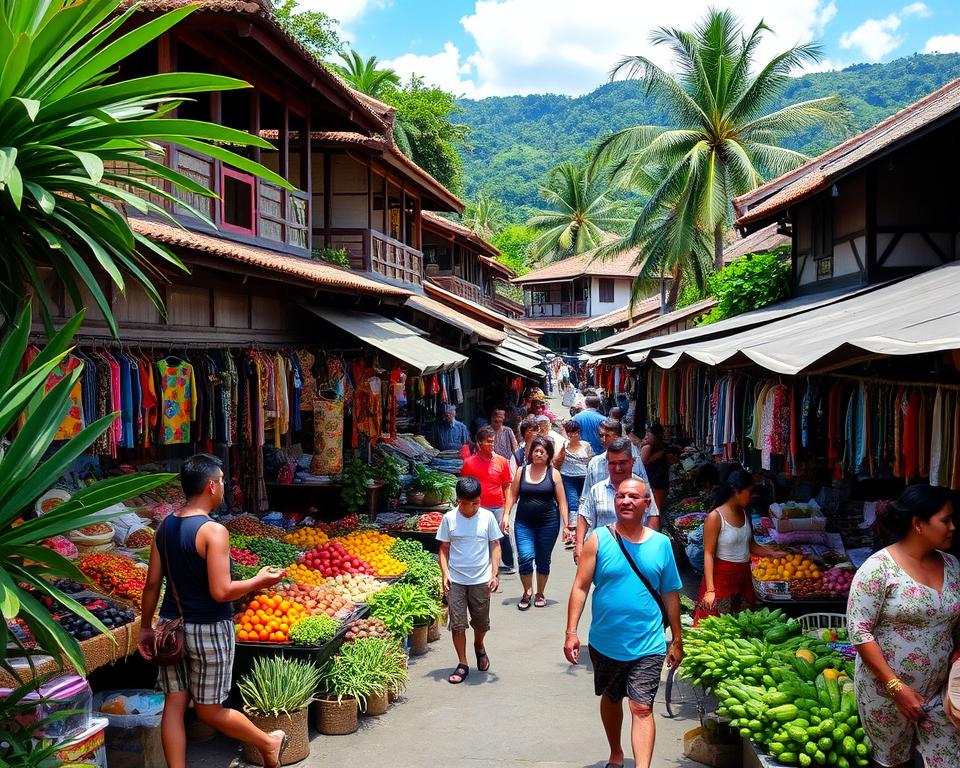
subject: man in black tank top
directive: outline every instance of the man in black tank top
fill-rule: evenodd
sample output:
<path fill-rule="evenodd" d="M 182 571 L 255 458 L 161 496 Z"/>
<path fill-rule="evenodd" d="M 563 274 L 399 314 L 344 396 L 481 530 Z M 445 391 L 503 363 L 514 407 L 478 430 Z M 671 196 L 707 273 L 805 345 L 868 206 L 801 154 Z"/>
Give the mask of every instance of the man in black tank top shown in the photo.
<path fill-rule="evenodd" d="M 186 740 L 184 716 L 192 698 L 198 719 L 226 735 L 254 746 L 262 755 L 264 767 L 277 768 L 288 737 L 282 730 L 264 734 L 241 712 L 222 706 L 230 691 L 235 641 L 230 602 L 247 594 L 275 585 L 285 574 L 279 569 L 264 567 L 251 579 L 236 581 L 232 580 L 228 531 L 208 516 L 222 504 L 224 490 L 222 466 L 218 458 L 201 453 L 185 461 L 179 476 L 187 502 L 182 509 L 166 518 L 158 529 L 152 548 L 146 586 L 142 598 L 143 619 L 138 644 L 141 654 L 149 660 L 153 656 L 155 636 L 152 623 L 165 573 L 170 583 L 160 613 L 160 620 L 184 617 L 184 654 L 179 664 L 159 667 L 159 683 L 166 696 L 161 731 L 164 754 L 169 768 L 186 768 Z"/>

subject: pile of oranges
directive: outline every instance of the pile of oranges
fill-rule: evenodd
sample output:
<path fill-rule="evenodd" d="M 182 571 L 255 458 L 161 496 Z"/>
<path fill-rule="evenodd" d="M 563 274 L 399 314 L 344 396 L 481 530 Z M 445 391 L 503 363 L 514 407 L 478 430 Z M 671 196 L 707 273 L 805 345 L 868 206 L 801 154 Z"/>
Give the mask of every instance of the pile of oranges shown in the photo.
<path fill-rule="evenodd" d="M 306 616 L 306 609 L 296 602 L 284 599 L 277 595 L 259 594 L 251 601 L 245 611 L 237 620 L 235 627 L 238 640 L 283 643 L 287 642 L 290 628 Z"/>
<path fill-rule="evenodd" d="M 328 536 L 324 531 L 319 528 L 311 527 L 304 527 L 295 530 L 283 537 L 283 541 L 302 549 L 310 549 L 315 547 L 328 541 Z"/>
<path fill-rule="evenodd" d="M 797 579 L 819 579 L 822 575 L 820 568 L 811 560 L 799 554 L 793 554 L 778 558 L 760 558 L 753 572 L 754 578 L 759 581 L 791 581 Z"/>
<path fill-rule="evenodd" d="M 388 550 L 396 543 L 397 539 L 378 531 L 367 530 L 355 532 L 343 537 L 339 537 L 333 540 L 340 543 L 348 553 L 365 561 L 375 570 L 378 576 L 389 578 L 402 575 L 407 569 L 407 564 L 388 554 Z"/>
<path fill-rule="evenodd" d="M 298 563 L 294 563 L 286 568 L 287 577 L 300 584 L 319 586 L 325 583 L 324 577 L 320 572 Z"/>

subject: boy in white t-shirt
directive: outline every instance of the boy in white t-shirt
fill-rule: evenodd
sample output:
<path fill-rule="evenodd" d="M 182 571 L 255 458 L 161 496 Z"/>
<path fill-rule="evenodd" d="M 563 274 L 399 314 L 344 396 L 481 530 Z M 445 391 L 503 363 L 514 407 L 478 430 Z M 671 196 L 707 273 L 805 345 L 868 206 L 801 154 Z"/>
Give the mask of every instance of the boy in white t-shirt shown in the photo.
<path fill-rule="evenodd" d="M 470 476 L 459 479 L 456 487 L 457 508 L 445 513 L 436 537 L 440 542 L 439 559 L 449 611 L 449 625 L 459 664 L 447 680 L 452 684 L 460 684 L 469 674 L 466 653 L 466 633 L 468 622 L 474 628 L 474 642 L 478 670 L 485 673 L 491 664 L 484 648 L 484 637 L 489 628 L 490 596 L 500 586 L 497 576 L 500 559 L 500 543 L 503 533 L 492 512 L 480 506 L 481 486 L 479 481 Z"/>

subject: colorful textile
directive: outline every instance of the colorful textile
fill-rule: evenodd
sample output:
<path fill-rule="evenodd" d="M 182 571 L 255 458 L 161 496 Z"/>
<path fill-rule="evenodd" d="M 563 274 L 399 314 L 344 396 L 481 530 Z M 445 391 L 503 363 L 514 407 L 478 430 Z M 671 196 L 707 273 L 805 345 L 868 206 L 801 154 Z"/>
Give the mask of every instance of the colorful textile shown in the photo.
<path fill-rule="evenodd" d="M 191 422 L 196 416 L 196 406 L 194 368 L 190 363 L 175 357 L 167 357 L 157 362 L 157 368 L 160 374 L 162 410 L 161 419 L 161 445 L 185 444 L 191 442 Z"/>
<path fill-rule="evenodd" d="M 344 400 L 317 398 L 313 404 L 314 438 L 314 455 L 310 470 L 312 475 L 339 475 L 343 468 L 343 442 Z"/>

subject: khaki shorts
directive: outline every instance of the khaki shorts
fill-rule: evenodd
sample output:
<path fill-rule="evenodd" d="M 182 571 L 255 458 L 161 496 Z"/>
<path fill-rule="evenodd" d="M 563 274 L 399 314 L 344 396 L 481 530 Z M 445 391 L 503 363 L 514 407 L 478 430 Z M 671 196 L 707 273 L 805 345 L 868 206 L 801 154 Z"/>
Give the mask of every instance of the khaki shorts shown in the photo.
<path fill-rule="evenodd" d="M 490 593 L 487 583 L 472 585 L 464 585 L 451 582 L 447 598 L 449 619 L 448 626 L 451 631 L 466 631 L 468 624 L 468 610 L 470 620 L 469 625 L 477 631 L 487 631 L 490 626 Z"/>
<path fill-rule="evenodd" d="M 231 619 L 209 624 L 184 623 L 185 636 L 184 655 L 177 665 L 159 667 L 159 686 L 164 693 L 173 693 L 188 690 L 195 704 L 222 704 L 230 693 L 235 647 L 234 625 Z"/>

